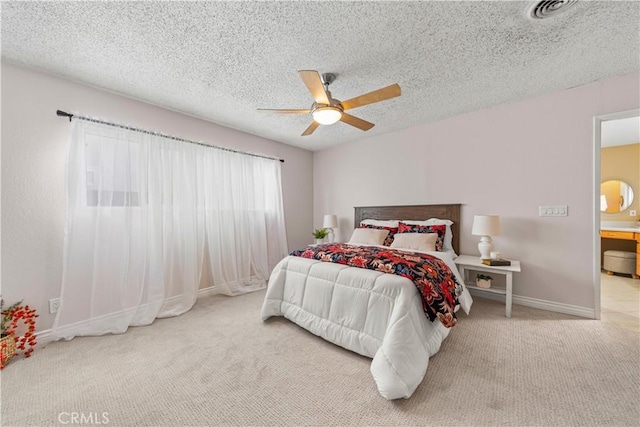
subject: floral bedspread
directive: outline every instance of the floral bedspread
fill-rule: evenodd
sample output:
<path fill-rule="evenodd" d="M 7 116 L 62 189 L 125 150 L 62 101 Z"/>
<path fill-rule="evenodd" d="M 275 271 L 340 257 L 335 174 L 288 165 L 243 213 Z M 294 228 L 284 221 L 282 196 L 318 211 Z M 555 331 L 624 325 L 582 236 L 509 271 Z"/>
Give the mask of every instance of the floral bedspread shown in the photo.
<path fill-rule="evenodd" d="M 441 259 L 427 254 L 373 246 L 361 246 L 338 243 L 326 243 L 292 251 L 290 255 L 362 268 L 403 276 L 412 280 L 421 295 L 423 310 L 432 322 L 437 317 L 445 327 L 453 327 L 457 321 L 454 309 L 457 304 L 458 295 L 462 292 L 462 288 L 452 271 Z"/>

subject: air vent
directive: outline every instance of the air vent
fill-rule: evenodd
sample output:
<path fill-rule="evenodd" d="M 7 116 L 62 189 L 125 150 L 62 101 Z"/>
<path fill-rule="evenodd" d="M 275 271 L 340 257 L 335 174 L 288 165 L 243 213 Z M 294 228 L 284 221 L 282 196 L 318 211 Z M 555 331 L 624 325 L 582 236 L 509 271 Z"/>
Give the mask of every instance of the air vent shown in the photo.
<path fill-rule="evenodd" d="M 565 11 L 575 4 L 579 0 L 545 0 L 541 1 L 535 1 L 531 3 L 527 9 L 526 16 L 530 19 L 536 20 L 549 18 L 559 14 Z"/>

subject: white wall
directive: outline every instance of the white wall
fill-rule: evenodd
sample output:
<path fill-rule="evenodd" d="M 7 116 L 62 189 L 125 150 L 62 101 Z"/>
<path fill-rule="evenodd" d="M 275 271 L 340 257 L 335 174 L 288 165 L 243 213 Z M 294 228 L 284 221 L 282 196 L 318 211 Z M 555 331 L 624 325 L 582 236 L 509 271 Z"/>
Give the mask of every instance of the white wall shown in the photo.
<path fill-rule="evenodd" d="M 288 243 L 291 249 L 309 244 L 312 227 L 312 152 L 265 139 L 93 88 L 2 62 L 1 78 L 2 84 L 2 205 L 2 296 L 7 302 L 21 300 L 37 308 L 40 314 L 38 330 L 49 329 L 54 317 L 48 313 L 48 300 L 59 296 L 62 271 L 63 228 L 65 216 L 65 189 L 64 185 L 66 142 L 70 127 L 67 119 L 56 117 L 56 109 L 89 115 L 220 146 L 283 158 L 282 175 Z"/>
<path fill-rule="evenodd" d="M 521 259 L 523 271 L 514 278 L 514 294 L 538 299 L 594 309 L 593 255 L 594 237 L 592 220 L 595 207 L 593 190 L 594 154 L 592 129 L 594 116 L 639 108 L 639 73 L 635 73 L 511 104 L 471 113 L 314 153 L 314 226 L 320 226 L 324 213 L 337 213 L 340 219 L 340 239 L 347 240 L 353 228 L 353 206 L 453 203 L 462 203 L 461 252 L 476 255 L 478 238 L 471 235 L 473 214 L 500 214 L 503 226 L 503 236 L 494 238 L 496 247 L 506 258 Z M 538 205 L 568 205 L 569 217 L 551 218 L 538 216 Z"/>

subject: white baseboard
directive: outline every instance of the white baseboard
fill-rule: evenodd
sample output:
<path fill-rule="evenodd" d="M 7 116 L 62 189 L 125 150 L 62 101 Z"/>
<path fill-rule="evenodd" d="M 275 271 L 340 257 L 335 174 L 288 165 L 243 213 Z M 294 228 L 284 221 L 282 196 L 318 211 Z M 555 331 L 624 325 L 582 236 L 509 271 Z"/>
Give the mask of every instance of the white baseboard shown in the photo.
<path fill-rule="evenodd" d="M 592 319 L 595 319 L 595 310 L 592 308 L 572 305 L 528 297 L 513 295 L 512 300 L 514 304 L 555 312 Z M 505 295 L 488 292 L 484 292 L 479 289 L 472 288 L 468 290 L 474 295 L 477 295 L 489 299 L 505 302 L 506 298 Z"/>
<path fill-rule="evenodd" d="M 215 285 L 199 289 L 197 293 L 197 298 L 208 297 L 206 296 L 216 295 L 220 295 L 220 289 L 222 288 L 227 289 L 224 284 L 220 286 L 218 285 Z"/>
<path fill-rule="evenodd" d="M 39 348 L 45 346 L 50 342 L 52 341 L 51 333 L 52 331 L 51 329 L 47 329 L 47 330 L 36 332 L 36 336 L 37 348 Z"/>

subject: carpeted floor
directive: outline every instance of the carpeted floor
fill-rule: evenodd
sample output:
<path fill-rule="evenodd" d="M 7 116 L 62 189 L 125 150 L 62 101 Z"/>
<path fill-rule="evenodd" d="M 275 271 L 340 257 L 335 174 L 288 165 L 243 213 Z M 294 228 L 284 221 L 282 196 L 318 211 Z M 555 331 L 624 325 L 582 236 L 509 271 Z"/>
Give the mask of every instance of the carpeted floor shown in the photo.
<path fill-rule="evenodd" d="M 132 426 L 237 425 L 327 425 L 596 426 L 638 426 L 640 421 L 640 336 L 636 332 L 599 321 L 587 320 L 514 305 L 513 319 L 505 319 L 503 303 L 476 298 L 470 317 L 460 314 L 460 321 L 431 362 L 425 379 L 411 399 L 389 402 L 379 395 L 369 371 L 370 360 L 323 341 L 281 317 L 262 323 L 259 316 L 264 291 L 236 298 L 214 297 L 199 300 L 193 310 L 181 317 L 159 320 L 149 327 L 132 328 L 125 335 L 77 338 L 69 342 L 57 342 L 36 350 L 32 358 L 13 360 L 1 373 L 2 426 L 77 425 L 72 417 L 86 425 Z"/>

